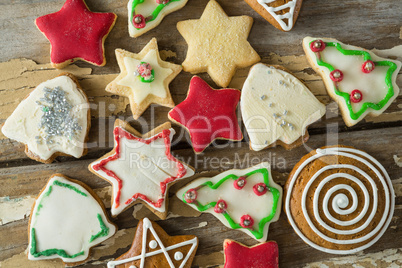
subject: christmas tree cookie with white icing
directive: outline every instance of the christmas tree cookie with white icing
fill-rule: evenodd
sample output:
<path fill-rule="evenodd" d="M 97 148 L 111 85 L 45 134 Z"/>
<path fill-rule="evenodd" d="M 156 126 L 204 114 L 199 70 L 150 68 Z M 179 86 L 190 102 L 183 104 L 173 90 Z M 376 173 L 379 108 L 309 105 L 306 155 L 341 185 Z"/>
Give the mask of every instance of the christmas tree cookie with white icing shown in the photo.
<path fill-rule="evenodd" d="M 280 217 L 282 198 L 282 188 L 272 180 L 269 162 L 265 162 L 247 169 L 242 170 L 232 169 L 210 178 L 206 177 L 198 178 L 178 191 L 176 195 L 181 200 L 195 209 L 201 212 L 207 212 L 212 214 L 220 220 L 226 226 L 233 229 L 238 229 L 246 233 L 260 242 L 266 241 L 268 234 L 268 230 L 270 223 L 277 221 Z"/>
<path fill-rule="evenodd" d="M 265 19 L 278 29 L 284 31 L 290 31 L 293 27 L 298 17 L 303 0 L 245 0 L 251 7 Z"/>
<path fill-rule="evenodd" d="M 192 235 L 169 236 L 160 226 L 146 218 L 144 218 L 138 223 L 132 246 L 130 250 L 115 260 L 108 262 L 107 267 L 110 268 L 123 268 L 127 267 L 134 268 L 155 267 L 162 268 L 166 267 L 175 268 L 190 268 L 198 246 L 198 238 Z"/>
<path fill-rule="evenodd" d="M 366 115 L 377 116 L 381 114 L 386 110 L 399 94 L 399 88 L 396 82 L 396 78 L 401 66 L 401 62 L 379 57 L 372 52 L 359 47 L 344 44 L 334 39 L 328 38 L 317 38 L 305 37 L 303 41 L 303 47 L 309 62 L 315 71 L 322 76 L 328 93 L 338 104 L 344 120 L 347 126 L 353 126 L 363 119 Z"/>
<path fill-rule="evenodd" d="M 129 52 L 122 49 L 116 49 L 116 56 L 121 72 L 113 81 L 108 84 L 105 90 L 109 92 L 129 98 L 131 110 L 133 114 L 134 119 L 138 119 L 148 106 L 154 103 L 172 108 L 174 105 L 169 89 L 169 84 L 182 70 L 181 66 L 161 60 L 159 52 L 156 38 L 153 38 L 138 54 Z"/>
<path fill-rule="evenodd" d="M 79 158 L 86 153 L 85 142 L 87 138 L 90 126 L 90 112 L 88 100 L 86 95 L 82 90 L 75 77 L 68 73 L 62 73 L 57 77 L 39 84 L 25 99 L 21 101 L 17 107 L 5 122 L 1 129 L 4 135 L 9 138 L 25 144 L 25 152 L 28 157 L 37 161 L 45 163 L 51 163 L 57 156 L 64 155 Z"/>
<path fill-rule="evenodd" d="M 143 135 L 138 132 L 127 123 L 121 120 L 117 119 L 114 126 L 114 149 L 99 159 L 89 165 L 89 170 L 96 175 L 112 184 L 113 190 L 111 212 L 114 217 L 132 205 L 140 202 L 144 204 L 160 218 L 165 219 L 167 215 L 167 202 L 168 190 L 171 185 L 184 178 L 192 176 L 194 172 L 191 168 L 178 160 L 171 154 L 170 148 L 172 139 L 175 132 L 171 127 L 171 123 L 166 123 Z"/>
<path fill-rule="evenodd" d="M 250 149 L 257 151 L 279 144 L 285 148 L 290 149 L 299 146 L 309 138 L 306 128 L 311 124 L 320 119 L 325 113 L 325 105 L 318 101 L 315 97 L 303 83 L 283 68 L 279 66 L 269 66 L 259 63 L 252 67 L 246 80 L 243 86 L 240 105 L 244 124 L 248 133 L 250 141 Z"/>
<path fill-rule="evenodd" d="M 115 234 L 117 228 L 108 219 L 102 202 L 90 188 L 81 182 L 67 178 L 66 176 L 59 174 L 53 174 L 37 198 L 31 212 L 29 227 L 29 235 L 28 260 L 40 260 L 61 258 L 64 263 L 71 265 L 75 265 L 84 261 L 88 258 L 90 249 L 96 245 L 101 243 Z"/>
<path fill-rule="evenodd" d="M 130 0 L 127 5 L 128 11 L 128 17 L 129 33 L 131 37 L 137 37 L 158 26 L 166 15 L 178 10 L 185 6 L 188 0 Z"/>

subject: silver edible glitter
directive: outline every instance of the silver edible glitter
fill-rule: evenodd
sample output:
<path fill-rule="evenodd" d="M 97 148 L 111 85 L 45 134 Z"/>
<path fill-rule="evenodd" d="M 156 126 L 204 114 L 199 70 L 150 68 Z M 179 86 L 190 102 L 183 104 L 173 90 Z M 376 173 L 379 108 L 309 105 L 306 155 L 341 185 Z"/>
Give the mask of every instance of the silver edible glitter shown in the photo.
<path fill-rule="evenodd" d="M 219 202 L 218 205 L 219 208 L 221 209 L 225 209 L 225 203 L 223 202 Z"/>
<path fill-rule="evenodd" d="M 269 107 L 272 107 L 273 103 L 271 103 L 273 102 L 269 103 Z"/>
<path fill-rule="evenodd" d="M 243 187 L 245 183 L 245 181 L 241 179 L 242 180 L 238 180 L 237 183 L 237 184 L 239 187 Z"/>
<path fill-rule="evenodd" d="M 285 82 L 283 80 L 279 80 L 279 83 L 280 85 L 284 85 Z"/>
<path fill-rule="evenodd" d="M 264 100 L 266 97 L 266 95 L 263 95 L 259 98 L 262 100 Z"/>
<path fill-rule="evenodd" d="M 284 110 L 283 115 L 287 115 L 288 113 L 288 111 L 286 110 Z"/>
<path fill-rule="evenodd" d="M 263 192 L 265 189 L 266 188 L 262 185 L 258 185 L 257 189 L 259 193 L 260 192 Z"/>
<path fill-rule="evenodd" d="M 69 113 L 73 107 L 66 99 L 66 92 L 58 86 L 52 89 L 46 87 L 43 89 L 45 93 L 43 98 L 40 99 L 40 102 L 37 102 L 43 112 L 40 123 L 39 124 L 39 128 L 43 128 L 45 133 L 45 137 L 42 137 L 47 144 L 54 144 L 53 136 L 63 136 L 72 139 L 77 133 L 77 132 L 82 130 L 82 128 L 78 123 L 78 119 L 74 117 L 74 115 Z M 38 143 L 41 141 L 39 136 L 34 137 Z"/>

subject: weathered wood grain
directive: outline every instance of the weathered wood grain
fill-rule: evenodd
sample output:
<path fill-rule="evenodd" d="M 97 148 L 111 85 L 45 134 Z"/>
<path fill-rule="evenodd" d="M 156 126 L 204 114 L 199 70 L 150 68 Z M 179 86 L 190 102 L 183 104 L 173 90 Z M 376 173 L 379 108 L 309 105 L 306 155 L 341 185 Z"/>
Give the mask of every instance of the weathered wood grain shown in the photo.
<path fill-rule="evenodd" d="M 301 41 L 306 35 L 333 37 L 348 43 L 371 49 L 389 49 L 399 45 L 398 49 L 384 50 L 385 55 L 400 55 L 402 28 L 400 17 L 402 13 L 402 1 L 386 0 L 347 0 L 341 1 L 319 0 L 305 0 L 298 20 L 292 32 L 286 33 L 277 30 L 254 12 L 244 1 L 218 0 L 228 15 L 248 15 L 255 18 L 249 41 L 266 63 L 283 65 L 306 83 L 319 100 L 327 104 L 327 116 L 310 127 L 311 138 L 305 146 L 289 151 L 279 147 L 257 152 L 250 152 L 246 142 L 229 143 L 232 147 L 208 148 L 203 155 L 196 157 L 183 136 L 174 147 L 174 154 L 197 168 L 197 172 L 213 173 L 235 167 L 243 168 L 261 161 L 268 161 L 272 164 L 274 180 L 283 185 L 291 169 L 309 149 L 336 143 L 355 146 L 375 156 L 384 166 L 391 176 L 396 194 L 396 210 L 389 229 L 375 245 L 365 251 L 349 256 L 335 256 L 317 251 L 306 245 L 292 230 L 283 212 L 278 222 L 271 225 L 269 238 L 278 242 L 280 251 L 280 267 L 401 267 L 402 251 L 398 238 L 402 236 L 402 160 L 402 148 L 400 144 L 402 129 L 402 93 L 384 114 L 376 118 L 368 118 L 352 128 L 347 128 L 340 117 L 337 107 L 326 94 L 321 78 L 314 73 L 307 63 L 302 50 Z M 136 39 L 130 38 L 127 32 L 127 1 L 99 0 L 85 0 L 91 10 L 101 12 L 114 11 L 119 17 L 105 44 L 107 65 L 101 68 L 81 62 L 67 68 L 79 77 L 82 85 L 89 95 L 93 108 L 92 128 L 90 133 L 89 154 L 80 160 L 65 157 L 52 164 L 46 165 L 27 159 L 23 151 L 23 146 L 0 135 L 0 267 L 62 267 L 61 261 L 28 261 L 26 257 L 28 213 L 33 200 L 52 173 L 59 172 L 83 181 L 96 190 L 106 206 L 110 208 L 110 185 L 92 174 L 86 169 L 89 163 L 109 150 L 112 145 L 111 131 L 115 116 L 127 119 L 136 127 L 141 127 L 141 123 L 131 121 L 127 99 L 111 95 L 103 90 L 105 86 L 119 71 L 113 51 L 118 47 L 137 53 L 153 37 L 157 38 L 162 57 L 177 64 L 181 63 L 186 56 L 187 45 L 176 29 L 176 22 L 186 19 L 199 18 L 208 0 L 190 0 L 183 9 L 166 17 L 160 26 Z M 49 64 L 49 42 L 36 28 L 34 23 L 35 17 L 59 10 L 64 0 L 11 0 L 0 2 L 0 48 L 0 124 L 4 121 L 23 97 L 39 83 L 56 75 L 59 71 L 52 69 Z M 229 230 L 211 215 L 198 213 L 176 199 L 173 194 L 183 183 L 171 187 L 170 213 L 167 220 L 158 222 L 170 235 L 195 234 L 200 238 L 200 245 L 193 267 L 222 267 L 223 261 L 222 244 L 224 238 L 231 238 L 249 245 L 256 244 L 255 240 L 241 232 Z M 125 252 L 131 244 L 137 219 L 147 216 L 154 219 L 153 215 L 140 204 L 120 214 L 114 221 L 119 225 L 119 231 L 115 236 L 93 249 L 89 262 L 80 267 L 105 267 L 105 262 Z M 170 85 L 174 101 L 179 104 L 185 97 L 191 75 L 183 71 Z M 144 113 L 142 120 L 148 124 L 149 129 L 167 120 L 167 108 L 155 106 Z M 238 70 L 230 86 L 240 89 L 249 69 Z M 6 61 L 23 58 L 34 60 L 10 64 Z M 208 75 L 200 74 L 203 79 L 214 85 Z M 216 157 L 224 160 L 220 166 L 215 161 Z M 398 85 L 402 87 L 402 75 L 398 76 Z M 227 142 L 217 144 L 227 146 Z"/>

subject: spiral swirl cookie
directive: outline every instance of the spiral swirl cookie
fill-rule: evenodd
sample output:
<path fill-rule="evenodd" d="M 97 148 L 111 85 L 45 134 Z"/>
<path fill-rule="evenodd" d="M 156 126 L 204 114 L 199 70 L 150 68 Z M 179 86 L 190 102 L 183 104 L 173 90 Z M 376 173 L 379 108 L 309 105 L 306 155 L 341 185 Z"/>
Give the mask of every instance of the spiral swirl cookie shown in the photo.
<path fill-rule="evenodd" d="M 350 254 L 366 249 L 379 240 L 386 230 L 391 220 L 395 204 L 395 195 L 389 176 L 384 168 L 376 159 L 364 152 L 350 147 L 334 146 L 336 147 L 324 147 L 316 150 L 303 157 L 292 171 L 285 186 L 286 194 L 284 208 L 290 223 L 297 234 L 309 245 L 324 252 L 335 254 Z"/>

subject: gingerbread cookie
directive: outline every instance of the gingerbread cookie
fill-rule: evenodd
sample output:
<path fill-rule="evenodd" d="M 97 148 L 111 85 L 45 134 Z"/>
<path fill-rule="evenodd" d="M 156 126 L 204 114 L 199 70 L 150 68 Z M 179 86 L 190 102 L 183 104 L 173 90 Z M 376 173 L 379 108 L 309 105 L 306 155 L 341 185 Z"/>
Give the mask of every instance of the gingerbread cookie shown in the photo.
<path fill-rule="evenodd" d="M 170 149 L 171 141 L 175 132 L 171 127 L 170 123 L 166 123 L 143 135 L 140 134 L 127 123 L 121 120 L 117 119 L 114 126 L 114 138 L 115 142 L 113 150 L 89 165 L 89 170 L 97 176 L 110 182 L 113 187 L 112 203 L 111 210 L 112 216 L 116 216 L 130 206 L 139 202 L 143 203 L 159 217 L 164 220 L 167 215 L 167 195 L 169 187 L 181 179 L 192 176 L 194 172 L 192 169 L 175 158 L 171 153 Z"/>
<path fill-rule="evenodd" d="M 356 124 L 367 115 L 377 116 L 384 112 L 399 94 L 399 88 L 396 82 L 396 78 L 401 67 L 401 62 L 387 59 L 379 57 L 372 52 L 358 47 L 344 44 L 334 39 L 326 38 L 316 38 L 306 37 L 303 41 L 303 47 L 309 62 L 315 71 L 322 76 L 328 93 L 338 104 L 344 120 L 347 126 L 352 126 Z"/>
<path fill-rule="evenodd" d="M 44 34 L 51 44 L 51 64 L 56 68 L 63 68 L 77 60 L 83 60 L 95 65 L 103 66 L 107 63 L 104 54 L 104 41 L 114 25 L 117 17 L 115 13 L 98 13 L 90 11 L 83 0 L 67 0 L 60 11 L 37 18 L 35 22 L 39 30 Z"/>
<path fill-rule="evenodd" d="M 221 139 L 239 141 L 243 138 L 241 130 L 238 124 L 236 113 L 236 108 L 240 98 L 240 91 L 236 89 L 222 89 L 216 90 L 212 88 L 203 80 L 199 76 L 195 76 L 191 79 L 187 97 L 184 101 L 171 110 L 168 115 L 170 120 L 185 127 L 190 134 L 193 149 L 196 153 L 200 153 L 216 139 Z"/>
<path fill-rule="evenodd" d="M 147 218 L 145 218 L 138 223 L 134 239 L 130 250 L 115 260 L 108 262 L 107 267 L 111 268 L 136 267 L 140 268 L 147 267 L 167 267 L 190 268 L 198 246 L 198 238 L 192 235 L 170 236 L 158 225 Z"/>
<path fill-rule="evenodd" d="M 45 163 L 51 163 L 56 157 L 61 155 L 79 158 L 86 153 L 85 142 L 87 139 L 90 126 L 90 112 L 88 100 L 74 76 L 68 73 L 62 73 L 57 77 L 39 84 L 17 107 L 4 124 L 1 130 L 6 137 L 25 144 L 25 152 L 28 157 L 37 161 Z"/>
<path fill-rule="evenodd" d="M 279 268 L 279 256 L 278 247 L 277 243 L 273 241 L 261 243 L 251 247 L 246 246 L 233 240 L 225 239 L 224 244 L 224 249 L 225 261 L 224 268 Z"/>
<path fill-rule="evenodd" d="M 255 151 L 270 147 L 277 143 L 287 149 L 291 149 L 300 145 L 308 139 L 308 133 L 306 129 L 309 125 L 320 119 L 325 113 L 325 105 L 319 102 L 304 84 L 281 66 L 269 66 L 259 63 L 252 67 L 246 80 L 243 86 L 240 106 L 244 124 L 248 133 L 250 141 L 250 148 Z"/>
<path fill-rule="evenodd" d="M 72 265 L 76 265 L 84 261 L 88 258 L 90 249 L 96 245 L 101 243 L 115 234 L 117 227 L 108 220 L 105 209 L 102 202 L 90 188 L 83 183 L 75 180 L 70 179 L 61 174 L 54 174 L 50 178 L 46 185 L 42 190 L 35 202 L 31 213 L 29 225 L 29 235 L 28 260 L 40 260 L 60 258 L 65 264 Z"/>
<path fill-rule="evenodd" d="M 290 31 L 293 27 L 296 21 L 300 11 L 302 4 L 302 0 L 245 0 L 251 7 L 265 19 L 278 29 L 284 31 Z"/>
<path fill-rule="evenodd" d="M 324 252 L 335 254 L 351 254 L 366 249 L 379 240 L 386 230 L 392 218 L 395 204 L 395 195 L 391 181 L 385 169 L 378 161 L 368 154 L 352 147 L 334 146 L 332 147 L 324 147 L 311 152 L 300 160 L 293 169 L 285 186 L 286 196 L 284 208 L 290 223 L 298 235 L 309 245 Z"/>
<path fill-rule="evenodd" d="M 244 170 L 229 170 L 211 178 L 202 177 L 195 180 L 181 189 L 176 194 L 178 198 L 198 211 L 211 213 L 229 228 L 241 230 L 262 243 L 267 239 L 269 224 L 278 220 L 281 212 L 282 188 L 274 182 L 271 176 L 270 167 L 269 163 L 264 162 L 260 164 Z"/>
<path fill-rule="evenodd" d="M 107 85 L 106 91 L 129 98 L 131 110 L 133 114 L 134 119 L 138 119 L 150 104 L 154 103 L 172 108 L 174 105 L 169 89 L 169 84 L 182 70 L 181 66 L 161 60 L 159 53 L 156 37 L 154 38 L 137 54 L 120 49 L 116 49 L 116 56 L 121 72 L 112 82 Z"/>
<path fill-rule="evenodd" d="M 158 26 L 161 22 L 164 17 L 169 14 L 180 9 L 185 6 L 188 0 L 130 0 L 128 3 L 128 25 L 129 33 L 131 37 L 137 37 Z"/>
<path fill-rule="evenodd" d="M 215 0 L 211 0 L 207 5 L 200 19 L 196 20 L 190 20 L 178 22 L 177 28 L 188 44 L 188 49 L 185 61 L 182 63 L 184 71 L 194 74 L 205 72 L 209 74 L 216 84 L 222 87 L 228 86 L 234 74 L 237 67 L 242 68 L 249 66 L 261 60 L 260 57 L 251 46 L 247 40 L 253 21 L 252 17 L 246 16 L 228 17 L 220 6 Z"/>

